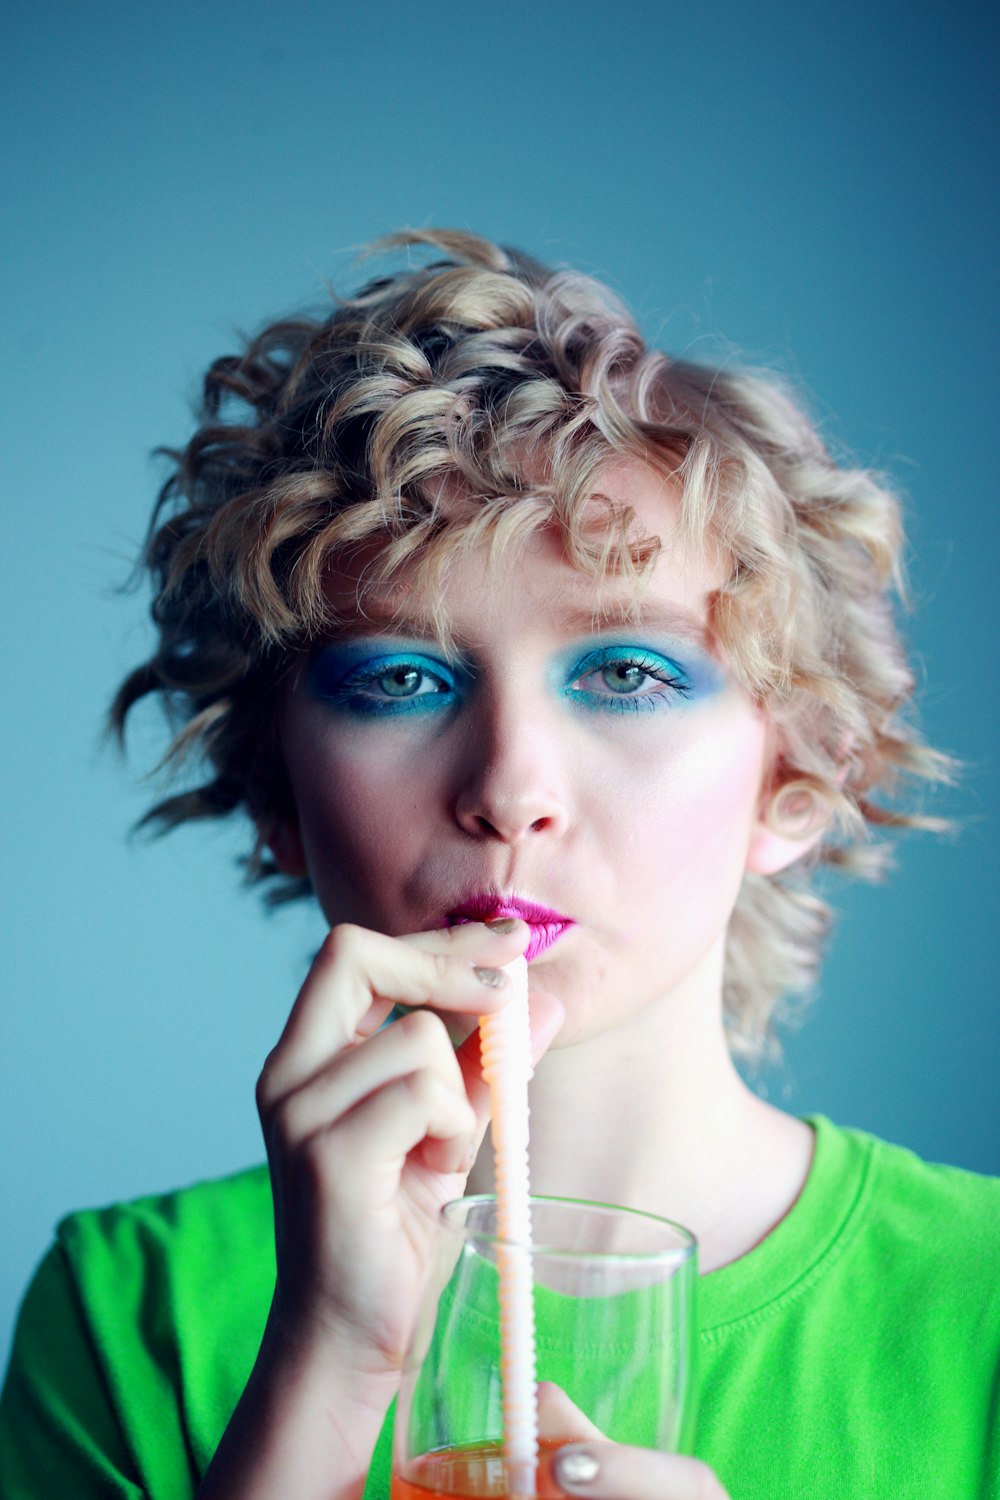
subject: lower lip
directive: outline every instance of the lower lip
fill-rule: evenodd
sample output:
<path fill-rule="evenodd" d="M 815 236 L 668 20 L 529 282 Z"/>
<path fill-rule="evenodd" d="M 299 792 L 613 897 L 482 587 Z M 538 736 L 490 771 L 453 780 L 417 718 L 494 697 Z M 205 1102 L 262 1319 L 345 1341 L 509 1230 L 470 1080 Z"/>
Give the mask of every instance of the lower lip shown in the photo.
<path fill-rule="evenodd" d="M 530 963 L 554 945 L 566 930 L 575 925 L 571 922 L 554 921 L 538 923 L 528 922 L 531 934 L 525 953 L 526 962 Z M 449 925 L 463 925 L 472 921 L 490 921 L 502 916 L 518 914 L 494 912 L 480 917 L 453 917 L 449 919 Z"/>
<path fill-rule="evenodd" d="M 539 924 L 529 924 L 531 929 L 531 937 L 524 956 L 529 963 L 542 954 L 558 940 L 571 924 L 558 922 Z"/>

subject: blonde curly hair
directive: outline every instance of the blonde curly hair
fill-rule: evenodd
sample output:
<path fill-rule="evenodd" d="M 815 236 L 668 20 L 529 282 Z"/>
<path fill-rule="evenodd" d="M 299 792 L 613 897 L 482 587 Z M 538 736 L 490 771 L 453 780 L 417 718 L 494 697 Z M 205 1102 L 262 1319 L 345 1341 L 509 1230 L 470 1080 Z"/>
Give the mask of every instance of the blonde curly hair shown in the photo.
<path fill-rule="evenodd" d="M 746 875 L 727 935 L 725 1014 L 733 1052 L 753 1059 L 774 1046 L 774 1025 L 813 984 L 830 912 L 811 887 L 823 862 L 873 876 L 885 860 L 872 828 L 937 825 L 935 820 L 893 807 L 901 779 L 947 780 L 949 761 L 924 746 L 904 715 L 914 686 L 894 624 L 892 596 L 900 591 L 901 508 L 881 476 L 836 462 L 793 394 L 774 375 L 704 367 L 648 349 L 630 315 L 604 286 L 578 273 L 549 270 L 522 254 L 458 231 L 404 231 L 376 248 L 429 246 L 444 257 L 372 281 L 325 316 L 274 322 L 235 355 L 216 360 L 206 374 L 199 428 L 174 462 L 155 509 L 143 559 L 154 579 L 158 650 L 121 685 L 110 714 L 119 736 L 135 702 L 159 693 L 175 727 L 168 763 L 193 760 L 211 769 L 207 781 L 157 802 L 143 822 L 160 829 L 245 809 L 258 830 L 248 876 L 270 882 L 274 901 L 308 889 L 281 877 L 266 849 L 275 824 L 294 812 L 275 729 L 282 685 L 301 650 L 337 625 L 322 585 L 330 564 L 372 550 L 363 586 L 381 589 L 402 575 L 447 636 L 443 589 L 450 558 L 474 543 L 501 550 L 542 525 L 560 528 L 571 563 L 599 580 L 612 573 L 632 580 L 638 602 L 659 539 L 637 535 L 631 511 L 600 495 L 600 475 L 612 460 L 637 459 L 679 487 L 686 537 L 719 547 L 729 575 L 710 601 L 710 627 L 730 667 L 777 728 L 770 818 L 792 830 L 825 825 L 819 845 L 780 876 Z"/>

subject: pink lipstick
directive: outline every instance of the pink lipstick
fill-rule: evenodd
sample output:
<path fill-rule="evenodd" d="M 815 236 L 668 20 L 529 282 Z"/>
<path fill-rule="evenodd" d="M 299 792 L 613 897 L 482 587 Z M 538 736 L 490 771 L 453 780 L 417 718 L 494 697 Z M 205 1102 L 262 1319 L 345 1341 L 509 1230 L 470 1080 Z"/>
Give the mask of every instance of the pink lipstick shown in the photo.
<path fill-rule="evenodd" d="M 531 929 L 531 937 L 524 955 L 529 963 L 553 945 L 567 929 L 575 925 L 572 919 L 536 903 L 517 897 L 499 897 L 488 892 L 476 893 L 447 914 L 446 925 L 458 925 L 471 921 L 488 921 L 504 917 L 514 917 L 527 922 Z"/>

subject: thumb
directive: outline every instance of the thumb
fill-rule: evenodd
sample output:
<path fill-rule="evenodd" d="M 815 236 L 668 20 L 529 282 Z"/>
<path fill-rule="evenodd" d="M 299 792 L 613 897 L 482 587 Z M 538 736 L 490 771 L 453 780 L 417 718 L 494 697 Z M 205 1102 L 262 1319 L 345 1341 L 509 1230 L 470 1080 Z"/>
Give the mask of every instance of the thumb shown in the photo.
<path fill-rule="evenodd" d="M 537 1064 L 560 1030 L 565 1020 L 566 1013 L 564 1004 L 552 993 L 545 991 L 529 992 L 529 1012 L 531 1032 L 532 1058 L 533 1066 Z"/>
<path fill-rule="evenodd" d="M 578 1439 L 594 1439 L 605 1442 L 604 1435 L 559 1386 L 552 1382 L 542 1381 L 537 1384 L 538 1426 L 540 1438 L 551 1442 L 564 1443 Z"/>
<path fill-rule="evenodd" d="M 614 1444 L 589 1441 L 561 1447 L 553 1458 L 552 1470 L 555 1481 L 566 1494 L 590 1497 L 594 1500 L 730 1500 L 714 1472 L 699 1460 Z"/>

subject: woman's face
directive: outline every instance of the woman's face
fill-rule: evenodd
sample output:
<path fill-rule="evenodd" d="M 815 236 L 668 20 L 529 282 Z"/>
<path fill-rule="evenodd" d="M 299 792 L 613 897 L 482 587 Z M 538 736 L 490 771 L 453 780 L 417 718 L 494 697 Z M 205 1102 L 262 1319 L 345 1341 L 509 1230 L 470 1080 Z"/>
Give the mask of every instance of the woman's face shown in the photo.
<path fill-rule="evenodd" d="M 604 489 L 635 509 L 639 527 L 664 541 L 638 623 L 622 621 L 627 587 L 612 580 L 602 588 L 602 621 L 593 627 L 595 584 L 565 561 L 557 534 L 539 533 L 489 575 L 476 552 L 456 561 L 445 597 L 455 650 L 444 650 L 425 622 L 392 623 L 371 606 L 343 635 L 324 643 L 301 669 L 284 711 L 282 738 L 299 824 L 281 830 L 275 846 L 290 867 L 300 849 L 326 917 L 398 934 L 430 929 L 462 916 L 493 915 L 527 902 L 556 916 L 536 912 L 532 969 L 568 1008 L 563 1041 L 595 1033 L 616 1017 L 689 987 L 719 995 L 725 930 L 749 859 L 765 772 L 767 729 L 764 718 L 714 653 L 706 628 L 709 595 L 722 581 L 721 566 L 685 550 L 677 536 L 675 498 L 662 480 L 636 463 L 617 466 Z"/>

